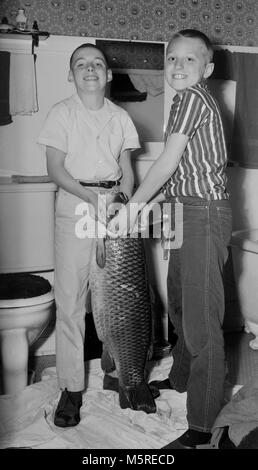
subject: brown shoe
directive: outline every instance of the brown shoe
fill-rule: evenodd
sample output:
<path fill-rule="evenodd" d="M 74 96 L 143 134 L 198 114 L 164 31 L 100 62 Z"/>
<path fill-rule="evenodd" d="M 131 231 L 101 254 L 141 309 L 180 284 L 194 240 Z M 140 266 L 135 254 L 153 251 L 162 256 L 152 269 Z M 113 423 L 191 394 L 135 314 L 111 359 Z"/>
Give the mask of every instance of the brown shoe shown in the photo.
<path fill-rule="evenodd" d="M 55 425 L 61 427 L 67 427 L 76 426 L 80 421 L 80 408 L 82 404 L 82 391 L 76 392 L 72 392 L 65 389 L 62 393 L 55 413 L 54 422 Z"/>

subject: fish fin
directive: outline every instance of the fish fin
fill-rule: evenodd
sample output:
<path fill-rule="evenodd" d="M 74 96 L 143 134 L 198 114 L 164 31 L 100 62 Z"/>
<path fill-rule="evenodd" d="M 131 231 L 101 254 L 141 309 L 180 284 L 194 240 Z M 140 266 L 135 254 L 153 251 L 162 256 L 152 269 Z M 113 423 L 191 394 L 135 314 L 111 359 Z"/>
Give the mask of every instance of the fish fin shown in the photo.
<path fill-rule="evenodd" d="M 103 371 L 108 373 L 112 372 L 117 369 L 116 368 L 115 362 L 113 358 L 110 354 L 105 345 L 103 345 L 103 349 L 101 359 L 101 367 Z"/>
<path fill-rule="evenodd" d="M 150 390 L 148 386 L 145 382 L 141 382 L 140 384 L 133 387 L 129 386 L 130 387 L 119 387 L 119 399 L 120 405 L 122 409 L 129 408 L 139 411 L 143 411 L 149 414 L 152 413 L 156 413 L 156 405 L 154 399 Z"/>
<path fill-rule="evenodd" d="M 103 268 L 105 267 L 106 259 L 105 240 L 104 238 L 98 238 L 98 239 L 96 243 L 96 261 L 97 265 L 101 268 Z"/>

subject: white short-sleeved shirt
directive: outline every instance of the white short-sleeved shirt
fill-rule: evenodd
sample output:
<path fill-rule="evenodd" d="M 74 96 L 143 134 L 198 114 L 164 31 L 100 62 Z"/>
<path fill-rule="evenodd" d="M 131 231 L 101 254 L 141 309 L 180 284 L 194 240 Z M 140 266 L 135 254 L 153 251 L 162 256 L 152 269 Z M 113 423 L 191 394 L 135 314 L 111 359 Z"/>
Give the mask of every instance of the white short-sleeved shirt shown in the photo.
<path fill-rule="evenodd" d="M 111 180 L 117 180 L 123 175 L 119 164 L 119 155 L 125 150 L 131 149 L 132 150 L 140 147 L 137 131 L 128 113 L 122 108 L 116 105 L 106 98 L 104 100 L 104 106 L 99 112 L 87 110 L 77 94 L 76 94 L 54 105 L 48 115 L 38 138 L 38 143 L 48 146 L 54 147 L 66 153 L 65 163 L 65 167 L 73 178 L 88 181 Z"/>

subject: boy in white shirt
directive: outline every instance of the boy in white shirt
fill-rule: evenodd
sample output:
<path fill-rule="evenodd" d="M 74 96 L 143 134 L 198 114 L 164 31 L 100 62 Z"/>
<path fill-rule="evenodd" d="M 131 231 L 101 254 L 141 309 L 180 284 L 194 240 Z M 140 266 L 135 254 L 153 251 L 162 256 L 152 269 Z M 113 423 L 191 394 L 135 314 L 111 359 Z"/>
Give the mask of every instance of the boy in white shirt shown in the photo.
<path fill-rule="evenodd" d="M 87 236 L 80 238 L 76 235 L 76 225 L 82 214 L 77 208 L 85 201 L 92 218 L 103 219 L 106 211 L 105 200 L 98 195 L 103 194 L 109 199 L 116 192 L 123 192 L 127 198 L 131 198 L 134 181 L 130 158 L 130 151 L 140 147 L 137 133 L 134 125 L 127 112 L 105 98 L 106 84 L 112 80 L 112 72 L 102 51 L 95 44 L 86 43 L 78 47 L 73 53 L 70 60 L 70 69 L 68 79 L 74 83 L 76 90 L 74 95 L 54 105 L 50 111 L 39 137 L 38 141 L 46 146 L 47 166 L 49 175 L 59 188 L 56 204 L 55 225 L 55 286 L 56 316 L 56 362 L 58 381 L 62 393 L 55 414 L 54 422 L 58 426 L 65 427 L 77 425 L 80 420 L 80 409 L 82 402 L 82 392 L 85 388 L 84 363 L 85 307 L 93 238 Z"/>

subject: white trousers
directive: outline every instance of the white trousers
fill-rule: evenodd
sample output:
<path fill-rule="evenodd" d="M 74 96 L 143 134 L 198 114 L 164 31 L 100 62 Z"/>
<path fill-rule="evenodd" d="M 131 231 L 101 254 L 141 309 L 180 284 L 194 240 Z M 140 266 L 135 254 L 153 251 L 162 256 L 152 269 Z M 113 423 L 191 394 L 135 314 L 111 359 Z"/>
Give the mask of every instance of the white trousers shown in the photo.
<path fill-rule="evenodd" d="M 56 205 L 55 236 L 55 280 L 54 278 L 56 309 L 56 367 L 59 386 L 63 391 L 66 387 L 69 391 L 82 391 L 85 387 L 84 352 L 85 326 L 86 302 L 90 270 L 90 261 L 95 245 L 92 228 L 89 233 L 86 229 L 90 229 L 88 222 L 92 219 L 87 218 L 84 232 L 77 227 L 82 227 L 83 215 L 82 210 L 77 214 L 78 208 L 85 209 L 86 214 L 88 205 L 79 198 L 60 189 L 57 196 Z M 110 190 L 97 190 L 98 193 L 106 193 L 108 198 L 118 190 L 117 188 Z M 90 221 L 93 226 L 95 221 Z"/>

